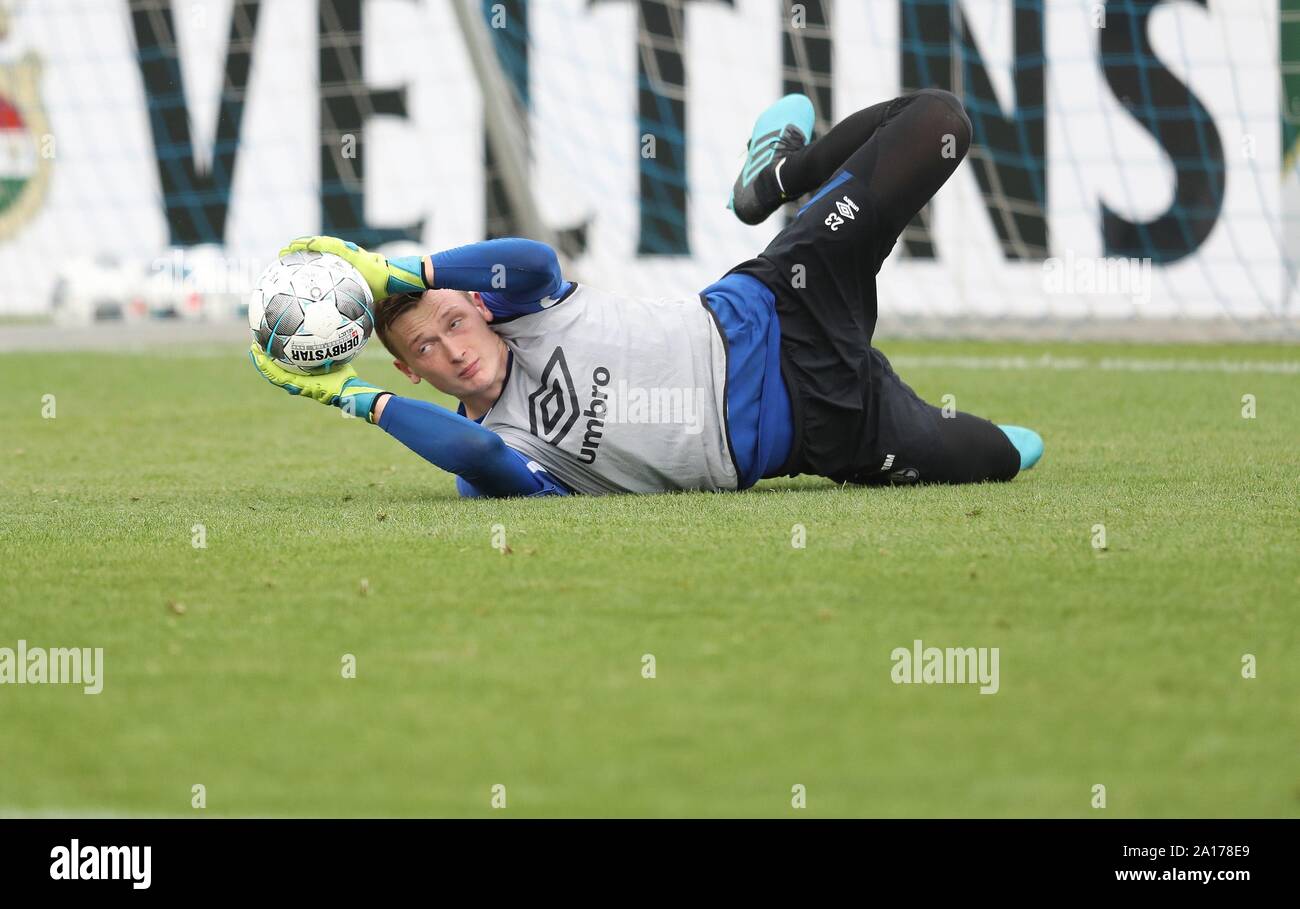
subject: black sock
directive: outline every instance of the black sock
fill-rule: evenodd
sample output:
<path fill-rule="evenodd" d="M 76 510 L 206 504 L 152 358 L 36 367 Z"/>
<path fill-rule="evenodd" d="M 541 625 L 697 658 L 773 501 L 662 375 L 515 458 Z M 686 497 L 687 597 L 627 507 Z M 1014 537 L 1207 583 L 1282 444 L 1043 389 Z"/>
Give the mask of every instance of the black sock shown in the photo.
<path fill-rule="evenodd" d="M 801 150 L 787 157 L 781 166 L 780 181 L 787 198 L 795 198 L 816 189 L 841 167 L 847 159 L 865 143 L 884 120 L 890 106 L 897 98 L 860 110 L 841 121 L 826 134 Z"/>
<path fill-rule="evenodd" d="M 765 208 L 775 208 L 782 200 L 782 189 L 775 176 L 775 168 L 766 168 L 759 173 L 754 182 L 754 190 L 758 198 Z M 785 198 L 789 198 L 788 193 Z"/>

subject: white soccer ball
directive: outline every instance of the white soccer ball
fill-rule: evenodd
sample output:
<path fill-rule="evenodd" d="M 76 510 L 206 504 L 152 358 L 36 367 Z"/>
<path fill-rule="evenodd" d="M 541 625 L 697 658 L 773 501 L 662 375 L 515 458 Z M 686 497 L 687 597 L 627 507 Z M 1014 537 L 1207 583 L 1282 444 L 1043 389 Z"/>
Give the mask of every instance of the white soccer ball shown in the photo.
<path fill-rule="evenodd" d="M 304 374 L 322 374 L 350 361 L 362 350 L 373 330 L 373 297 L 363 277 L 352 265 L 336 255 L 304 250 L 285 255 L 265 270 L 259 278 L 249 300 L 248 317 L 254 341 L 268 356 L 284 368 Z"/>

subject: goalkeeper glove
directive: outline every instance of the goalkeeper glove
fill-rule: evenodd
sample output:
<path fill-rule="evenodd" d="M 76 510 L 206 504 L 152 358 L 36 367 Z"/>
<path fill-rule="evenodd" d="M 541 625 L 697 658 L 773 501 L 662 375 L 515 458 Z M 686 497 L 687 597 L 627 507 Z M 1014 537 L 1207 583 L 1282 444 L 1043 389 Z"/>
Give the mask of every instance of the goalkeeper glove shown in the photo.
<path fill-rule="evenodd" d="M 399 257 L 390 260 L 376 253 L 371 253 L 350 242 L 332 237 L 297 237 L 278 253 L 282 257 L 292 252 L 306 250 L 334 254 L 347 261 L 360 272 L 370 288 L 374 299 L 378 301 L 397 293 L 422 291 L 427 289 L 424 279 L 422 256 Z"/>
<path fill-rule="evenodd" d="M 389 393 L 370 385 L 359 378 L 351 365 L 346 364 L 327 373 L 318 375 L 302 375 L 288 371 L 276 363 L 255 344 L 250 347 L 249 356 L 255 367 L 266 380 L 292 394 L 309 397 L 322 403 L 337 406 L 345 412 L 373 423 L 373 410 L 378 397 Z"/>

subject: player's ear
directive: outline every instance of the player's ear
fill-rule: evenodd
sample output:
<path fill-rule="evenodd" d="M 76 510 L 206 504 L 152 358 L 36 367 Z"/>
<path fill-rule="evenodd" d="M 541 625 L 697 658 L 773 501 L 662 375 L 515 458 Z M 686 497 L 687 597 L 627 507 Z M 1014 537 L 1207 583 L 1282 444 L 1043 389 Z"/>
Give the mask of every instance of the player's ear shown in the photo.
<path fill-rule="evenodd" d="M 412 384 L 417 384 L 421 381 L 420 377 L 411 370 L 404 362 L 399 359 L 394 359 L 393 365 L 409 379 Z"/>
<path fill-rule="evenodd" d="M 477 292 L 469 292 L 471 302 L 489 324 L 495 318 L 492 312 L 483 301 L 481 293 Z"/>

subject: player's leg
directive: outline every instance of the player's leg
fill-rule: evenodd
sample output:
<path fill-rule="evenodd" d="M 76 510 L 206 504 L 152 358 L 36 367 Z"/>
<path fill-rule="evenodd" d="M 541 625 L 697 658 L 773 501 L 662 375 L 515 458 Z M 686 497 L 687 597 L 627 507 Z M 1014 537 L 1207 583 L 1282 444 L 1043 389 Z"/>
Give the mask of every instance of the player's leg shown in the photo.
<path fill-rule="evenodd" d="M 885 356 L 873 348 L 870 353 L 869 411 L 874 427 L 873 460 L 864 474 L 840 477 L 858 482 L 916 482 L 961 483 L 1012 479 L 1020 469 L 1032 466 L 1042 454 L 1042 442 L 1036 433 L 1015 426 L 1008 432 L 985 419 L 959 411 L 946 413 L 924 401 L 893 372 Z M 868 257 L 877 271 L 905 226 L 949 178 L 969 149 L 971 126 L 958 100 L 946 91 L 925 90 L 890 101 L 884 112 L 867 110 L 858 129 L 872 128 L 871 137 L 845 159 L 827 187 L 846 174 L 845 186 L 864 186 L 876 218 L 872 229 L 861 233 L 871 248 Z M 840 151 L 815 157 L 816 144 L 786 163 L 791 179 L 822 180 Z M 874 326 L 874 294 L 863 297 L 871 302 L 868 324 Z"/>
<path fill-rule="evenodd" d="M 962 483 L 1012 479 L 1020 470 L 1033 465 L 1042 454 L 1042 442 L 1035 432 L 1017 427 L 1008 432 L 985 419 L 959 411 L 945 412 L 924 401 L 896 375 L 883 354 L 872 348 L 870 393 L 875 427 L 875 472 L 866 476 L 868 482 L 917 482 Z M 970 122 L 957 99 L 946 91 L 926 90 L 893 100 L 873 128 L 871 138 L 844 160 L 838 172 L 851 174 L 856 183 L 865 185 L 875 211 L 872 254 L 877 270 L 905 226 L 948 179 L 968 151 L 971 138 Z M 834 158 L 824 155 L 819 169 L 804 174 L 816 146 L 786 164 L 794 179 L 820 179 Z"/>
<path fill-rule="evenodd" d="M 733 189 L 732 206 L 741 220 L 754 225 L 764 220 L 783 203 L 821 187 L 843 168 L 865 179 L 877 196 L 877 203 L 888 210 L 890 227 L 901 218 L 894 237 L 955 170 L 970 146 L 971 126 L 957 97 L 943 90 L 925 89 L 862 109 L 841 121 L 824 136 L 808 145 L 813 118 L 812 103 L 803 95 L 788 95 L 764 111 L 756 122 L 745 163 Z M 868 151 L 868 144 L 880 131 L 882 140 Z M 851 167 L 848 160 L 859 152 L 865 152 Z"/>
<path fill-rule="evenodd" d="M 898 469 L 922 482 L 961 482 L 1011 478 L 1020 467 L 1021 456 L 1006 434 L 987 421 L 965 414 L 947 419 L 907 388 L 871 344 L 877 313 L 875 275 L 904 227 L 952 174 L 969 149 L 971 124 L 953 94 L 927 89 L 858 112 L 808 148 L 771 158 L 755 178 L 756 194 L 762 196 L 764 172 L 774 181 L 779 167 L 783 189 L 793 196 L 819 183 L 821 188 L 757 258 L 735 268 L 756 277 L 772 289 L 781 326 L 782 372 L 790 391 L 796 424 L 796 445 L 783 472 L 820 474 L 840 481 L 891 482 L 892 471 L 881 468 L 905 456 Z M 745 204 L 737 195 L 738 215 Z"/>
<path fill-rule="evenodd" d="M 843 481 L 871 485 L 893 485 L 923 483 L 963 483 L 1011 480 L 1020 470 L 1032 467 L 1042 452 L 1042 442 L 1036 433 L 1013 426 L 1014 434 L 987 420 L 959 410 L 945 411 L 922 400 L 893 370 L 883 352 L 871 350 L 871 388 L 875 426 L 872 463 L 864 470 L 836 477 Z"/>
<path fill-rule="evenodd" d="M 844 165 L 848 158 L 871 138 L 899 99 L 891 99 L 860 110 L 840 121 L 828 133 L 790 155 L 781 170 L 781 189 L 791 198 L 796 198 L 819 187 Z"/>
<path fill-rule="evenodd" d="M 805 94 L 791 94 L 780 99 L 762 112 L 756 121 L 747 149 L 746 159 L 733 187 L 732 197 L 728 204 L 743 222 L 753 225 L 762 222 L 783 204 L 819 187 L 859 148 L 868 140 L 883 120 L 892 102 L 883 102 L 855 113 L 839 123 L 826 135 L 809 144 L 815 118 L 812 102 Z"/>
<path fill-rule="evenodd" d="M 849 155 L 831 181 L 849 173 L 857 184 L 864 184 L 875 209 L 874 248 L 877 269 L 904 228 L 952 175 L 969 150 L 972 134 L 971 124 L 959 100 L 949 92 L 936 89 L 925 89 L 895 99 L 889 103 L 880 122 L 869 139 Z M 820 170 L 809 174 L 815 179 Z"/>
<path fill-rule="evenodd" d="M 877 316 L 875 277 L 904 227 L 949 178 L 966 155 L 971 141 L 971 124 L 956 96 L 943 90 L 925 89 L 864 109 L 846 119 L 809 147 L 770 158 L 744 192 L 739 180 L 734 201 L 739 215 L 755 201 L 752 197 L 765 197 L 764 181 L 788 181 L 792 194 L 821 185 L 799 213 L 769 244 L 758 259 L 739 266 L 776 288 L 783 329 L 796 336 L 795 342 L 837 354 L 846 342 L 859 346 L 858 361 L 873 335 Z M 789 102 L 803 96 L 788 96 L 764 113 L 755 128 L 755 138 L 801 135 L 799 116 L 811 121 L 811 105 L 805 97 L 803 106 Z M 780 200 L 769 198 L 761 203 L 772 211 Z"/>
<path fill-rule="evenodd" d="M 886 445 L 879 469 L 849 478 L 848 482 L 869 485 L 909 485 L 923 483 L 959 484 L 992 481 L 1006 481 L 1015 477 L 1020 469 L 1020 455 L 999 427 L 985 419 L 959 411 L 945 417 L 939 409 L 927 404 L 922 411 L 914 415 L 904 442 Z"/>

